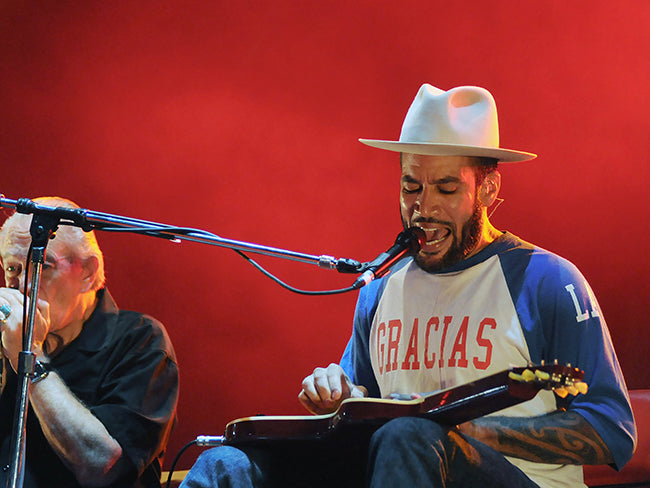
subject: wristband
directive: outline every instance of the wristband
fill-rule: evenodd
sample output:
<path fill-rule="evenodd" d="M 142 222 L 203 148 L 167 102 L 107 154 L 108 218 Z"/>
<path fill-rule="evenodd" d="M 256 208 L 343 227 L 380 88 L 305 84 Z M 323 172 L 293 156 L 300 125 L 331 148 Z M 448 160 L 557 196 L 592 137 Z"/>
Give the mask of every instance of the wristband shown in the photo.
<path fill-rule="evenodd" d="M 41 362 L 37 360 L 34 367 L 34 374 L 31 380 L 31 384 L 34 384 L 42 380 L 48 376 L 52 368 L 49 362 Z"/>

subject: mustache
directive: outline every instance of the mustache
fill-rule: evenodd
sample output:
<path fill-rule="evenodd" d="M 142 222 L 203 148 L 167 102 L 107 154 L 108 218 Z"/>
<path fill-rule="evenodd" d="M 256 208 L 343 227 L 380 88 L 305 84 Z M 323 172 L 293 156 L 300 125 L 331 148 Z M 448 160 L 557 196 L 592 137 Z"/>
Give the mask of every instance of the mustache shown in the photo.
<path fill-rule="evenodd" d="M 445 221 L 431 217 L 426 217 L 418 216 L 411 219 L 412 224 L 420 223 L 433 224 L 437 224 L 447 226 L 453 229 L 455 229 L 454 223 L 449 221 Z"/>

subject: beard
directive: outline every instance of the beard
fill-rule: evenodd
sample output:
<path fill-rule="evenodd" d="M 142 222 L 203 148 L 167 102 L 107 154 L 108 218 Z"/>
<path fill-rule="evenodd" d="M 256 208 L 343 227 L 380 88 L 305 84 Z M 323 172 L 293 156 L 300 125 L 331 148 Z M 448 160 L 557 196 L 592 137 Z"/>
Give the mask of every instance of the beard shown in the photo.
<path fill-rule="evenodd" d="M 479 204 L 475 204 L 472 215 L 463 225 L 459 236 L 456 225 L 450 225 L 449 221 L 445 224 L 450 226 L 452 243 L 449 249 L 440 259 L 433 262 L 428 262 L 426 257 L 418 253 L 415 255 L 414 260 L 419 267 L 425 272 L 432 273 L 443 271 L 461 261 L 471 254 L 478 242 L 482 231 L 482 209 Z M 412 223 L 423 222 L 435 223 L 430 219 L 416 219 Z M 407 223 L 403 221 L 404 228 L 410 227 Z"/>

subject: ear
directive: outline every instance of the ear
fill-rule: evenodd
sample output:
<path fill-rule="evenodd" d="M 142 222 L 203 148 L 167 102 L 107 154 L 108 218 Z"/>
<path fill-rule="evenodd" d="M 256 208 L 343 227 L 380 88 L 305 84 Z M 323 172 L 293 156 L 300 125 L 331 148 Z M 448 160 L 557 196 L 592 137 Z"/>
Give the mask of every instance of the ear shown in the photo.
<path fill-rule="evenodd" d="M 478 197 L 480 203 L 487 208 L 493 204 L 498 196 L 500 190 L 501 178 L 499 171 L 495 170 L 487 174 L 484 179 L 479 188 Z"/>
<path fill-rule="evenodd" d="M 93 256 L 88 256 L 82 264 L 82 268 L 81 283 L 82 292 L 87 292 L 92 290 L 98 270 L 99 264 L 97 257 Z"/>

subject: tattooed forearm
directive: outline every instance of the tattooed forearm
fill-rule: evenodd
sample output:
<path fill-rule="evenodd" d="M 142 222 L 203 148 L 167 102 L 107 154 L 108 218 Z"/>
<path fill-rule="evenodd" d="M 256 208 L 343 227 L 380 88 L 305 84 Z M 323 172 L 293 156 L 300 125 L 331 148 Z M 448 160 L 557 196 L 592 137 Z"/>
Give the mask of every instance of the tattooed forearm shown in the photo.
<path fill-rule="evenodd" d="M 555 464 L 607 464 L 612 462 L 612 457 L 606 445 L 587 421 L 579 413 L 559 411 L 553 413 L 531 418 L 507 417 L 484 417 L 461 426 L 461 431 L 489 445 L 504 455 L 540 462 Z"/>

